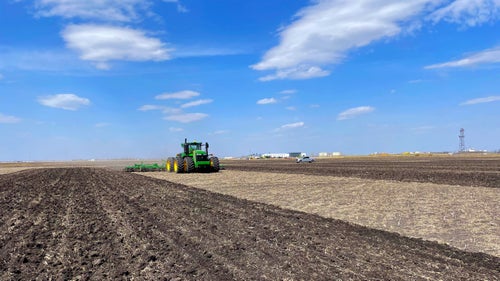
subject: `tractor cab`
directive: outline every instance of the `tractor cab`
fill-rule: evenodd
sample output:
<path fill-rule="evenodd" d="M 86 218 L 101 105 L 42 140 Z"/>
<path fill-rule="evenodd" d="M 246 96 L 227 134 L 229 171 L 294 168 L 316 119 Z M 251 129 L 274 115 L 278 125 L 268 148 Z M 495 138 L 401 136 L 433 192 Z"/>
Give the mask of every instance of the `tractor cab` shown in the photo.
<path fill-rule="evenodd" d="M 209 145 L 208 143 L 202 144 L 204 143 L 193 141 L 195 142 L 187 142 L 187 139 L 185 139 L 185 142 L 181 144 L 181 147 L 183 147 L 183 156 L 204 155 L 208 155 L 208 151 Z M 203 147 L 204 145 L 205 149 L 203 151 Z"/>

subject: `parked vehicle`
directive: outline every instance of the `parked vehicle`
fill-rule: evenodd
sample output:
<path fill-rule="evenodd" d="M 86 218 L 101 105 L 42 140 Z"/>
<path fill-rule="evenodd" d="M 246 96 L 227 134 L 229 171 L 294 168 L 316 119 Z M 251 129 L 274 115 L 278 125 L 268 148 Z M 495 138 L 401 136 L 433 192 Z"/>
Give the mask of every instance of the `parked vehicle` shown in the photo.
<path fill-rule="evenodd" d="M 298 158 L 296 161 L 296 163 L 311 163 L 315 161 L 315 159 L 311 157 L 307 156 L 303 156 L 305 157 Z"/>

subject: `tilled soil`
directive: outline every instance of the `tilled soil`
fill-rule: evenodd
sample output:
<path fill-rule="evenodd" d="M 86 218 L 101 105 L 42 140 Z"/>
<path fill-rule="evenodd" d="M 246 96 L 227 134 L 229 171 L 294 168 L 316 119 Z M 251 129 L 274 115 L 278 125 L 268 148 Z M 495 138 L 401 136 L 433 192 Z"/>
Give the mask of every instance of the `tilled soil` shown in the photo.
<path fill-rule="evenodd" d="M 141 280 L 382 280 L 500 280 L 500 258 L 484 254 L 467 253 L 438 243 L 408 238 L 395 234 L 363 227 L 336 220 L 252 202 L 138 175 L 92 168 L 30 170 L 0 176 L 0 280 L 71 280 L 135 279 Z"/>
<path fill-rule="evenodd" d="M 225 170 L 211 174 L 154 172 L 140 173 L 148 176 L 249 200 L 350 222 L 372 228 L 394 232 L 407 236 L 445 243 L 457 248 L 472 252 L 482 252 L 500 257 L 500 189 L 487 187 L 475 187 L 416 182 L 402 182 L 396 181 L 285 173 L 257 172 L 230 170 Z"/>
<path fill-rule="evenodd" d="M 295 173 L 313 175 L 325 175 L 343 177 L 353 177 L 402 181 L 409 182 L 424 182 L 468 186 L 500 187 L 500 157 L 385 157 L 361 157 L 357 158 L 349 157 L 350 158 L 318 159 L 313 163 L 295 163 L 294 159 L 276 160 L 267 159 L 236 161 L 224 161 L 226 169 L 249 171 Z"/>

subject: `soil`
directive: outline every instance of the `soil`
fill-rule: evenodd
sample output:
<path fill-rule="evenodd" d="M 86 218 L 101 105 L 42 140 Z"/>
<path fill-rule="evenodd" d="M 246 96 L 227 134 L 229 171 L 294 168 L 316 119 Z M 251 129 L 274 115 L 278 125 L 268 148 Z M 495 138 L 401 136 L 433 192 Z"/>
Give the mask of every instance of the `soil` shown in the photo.
<path fill-rule="evenodd" d="M 225 167 L 232 170 L 253 171 L 287 173 L 315 175 L 326 175 L 342 177 L 353 177 L 402 181 L 407 182 L 426 182 L 466 186 L 500 187 L 500 157 L 356 157 L 347 157 L 332 159 L 318 159 L 313 163 L 295 163 L 294 159 L 284 159 L 280 160 L 268 159 L 237 161 L 224 161 Z"/>
<path fill-rule="evenodd" d="M 244 200 L 139 175 L 96 168 L 59 168 L 28 170 L 0 176 L 0 280 L 102 280 L 107 279 L 130 280 L 462 280 L 500 280 L 500 258 L 491 255 L 465 252 L 439 243 L 404 237 L 397 234 L 372 229 L 336 220 Z"/>
<path fill-rule="evenodd" d="M 255 172 L 232 170 L 223 170 L 218 173 L 204 174 L 184 174 L 151 172 L 141 174 L 240 198 L 319 215 L 325 217 L 343 220 L 369 227 L 398 233 L 402 235 L 445 243 L 466 251 L 486 253 L 500 257 L 500 188 L 460 186 L 419 182 L 408 182 L 327 176 L 286 173 Z"/>

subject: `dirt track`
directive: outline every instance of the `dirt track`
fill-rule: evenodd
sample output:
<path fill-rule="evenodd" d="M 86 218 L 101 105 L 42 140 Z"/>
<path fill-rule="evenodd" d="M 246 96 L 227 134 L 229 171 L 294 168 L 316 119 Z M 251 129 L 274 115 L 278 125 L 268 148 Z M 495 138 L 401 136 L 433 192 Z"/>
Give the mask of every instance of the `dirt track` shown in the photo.
<path fill-rule="evenodd" d="M 0 176 L 0 207 L 2 211 L 0 223 L 0 280 L 51 279 L 118 279 L 239 280 L 381 280 L 500 280 L 500 259 L 493 256 L 463 252 L 446 246 L 353 225 L 344 222 L 243 200 L 137 175 L 92 168 L 38 169 Z"/>

